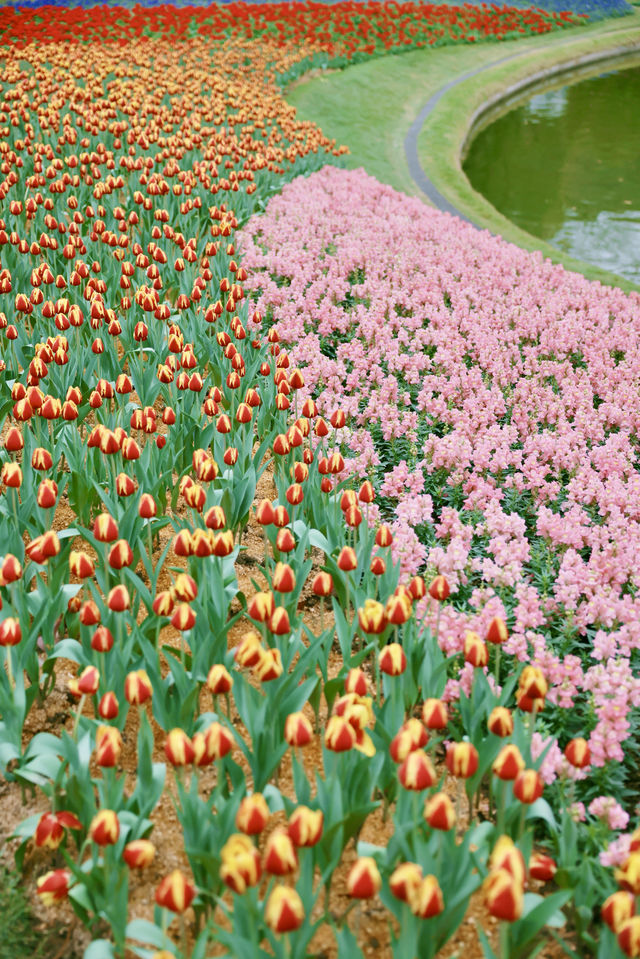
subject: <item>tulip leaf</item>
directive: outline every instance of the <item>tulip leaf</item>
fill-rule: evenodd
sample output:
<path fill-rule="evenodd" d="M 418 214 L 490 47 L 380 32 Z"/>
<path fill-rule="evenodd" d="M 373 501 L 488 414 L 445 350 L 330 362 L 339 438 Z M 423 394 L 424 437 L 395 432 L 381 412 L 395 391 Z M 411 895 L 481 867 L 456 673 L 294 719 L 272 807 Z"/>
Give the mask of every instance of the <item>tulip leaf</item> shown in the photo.
<path fill-rule="evenodd" d="M 158 950 L 167 949 L 173 951 L 173 943 L 169 936 L 156 924 L 147 920 L 141 919 L 134 919 L 129 922 L 126 927 L 125 933 L 127 940 L 134 940 L 152 946 Z"/>
<path fill-rule="evenodd" d="M 338 959 L 364 959 L 364 955 L 362 951 L 358 946 L 356 938 L 348 925 L 345 924 L 338 928 L 334 929 L 338 953 Z"/>
<path fill-rule="evenodd" d="M 116 955 L 114 945 L 111 941 L 105 939 L 95 940 L 84 950 L 83 959 L 115 959 Z"/>

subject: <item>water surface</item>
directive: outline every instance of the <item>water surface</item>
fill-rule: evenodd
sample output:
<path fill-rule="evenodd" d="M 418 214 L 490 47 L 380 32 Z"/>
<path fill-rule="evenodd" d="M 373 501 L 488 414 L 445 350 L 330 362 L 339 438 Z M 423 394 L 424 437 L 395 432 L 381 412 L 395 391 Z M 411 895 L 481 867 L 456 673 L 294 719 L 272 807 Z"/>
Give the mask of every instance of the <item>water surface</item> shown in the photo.
<path fill-rule="evenodd" d="M 480 131 L 471 145 L 463 167 L 474 189 L 482 194 L 505 216 L 526 231 L 541 238 L 573 256 L 640 283 L 640 66 L 612 70 L 537 93 L 502 115 Z"/>

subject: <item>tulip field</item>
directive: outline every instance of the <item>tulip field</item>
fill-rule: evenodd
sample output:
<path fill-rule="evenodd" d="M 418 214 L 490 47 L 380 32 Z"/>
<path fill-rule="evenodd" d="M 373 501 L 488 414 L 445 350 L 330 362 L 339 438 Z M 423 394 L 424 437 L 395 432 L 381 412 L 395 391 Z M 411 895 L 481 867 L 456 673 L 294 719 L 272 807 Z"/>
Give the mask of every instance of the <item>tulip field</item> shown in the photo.
<path fill-rule="evenodd" d="M 586 13 L 481 4 L 340 3 L 0 7 L 0 799 L 4 865 L 18 872 L 35 920 L 62 928 L 62 947 L 45 955 L 90 959 L 312 959 L 475 957 L 510 959 L 640 956 L 640 792 L 638 732 L 640 725 L 640 295 L 594 284 L 341 166 L 345 150 L 288 107 L 283 88 L 312 67 L 337 67 L 410 48 L 485 42 L 582 27 Z"/>

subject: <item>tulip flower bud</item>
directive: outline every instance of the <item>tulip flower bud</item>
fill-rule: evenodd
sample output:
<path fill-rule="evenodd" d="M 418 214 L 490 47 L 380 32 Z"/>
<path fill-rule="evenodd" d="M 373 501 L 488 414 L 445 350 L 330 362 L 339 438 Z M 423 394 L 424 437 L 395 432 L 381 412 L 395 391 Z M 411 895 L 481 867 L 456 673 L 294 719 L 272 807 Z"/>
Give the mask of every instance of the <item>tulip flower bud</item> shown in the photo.
<path fill-rule="evenodd" d="M 487 647 L 478 634 L 472 631 L 467 631 L 464 644 L 464 659 L 474 667 L 481 668 L 485 667 L 488 663 L 488 651 Z"/>
<path fill-rule="evenodd" d="M 429 587 L 429 595 L 435 600 L 442 602 L 448 598 L 450 594 L 450 588 L 445 576 L 439 575 L 432 581 Z"/>
<path fill-rule="evenodd" d="M 155 900 L 158 905 L 175 913 L 183 913 L 188 909 L 195 896 L 195 887 L 179 870 L 175 870 L 161 881 L 155 892 Z"/>
<path fill-rule="evenodd" d="M 145 670 L 141 669 L 139 670 L 130 672 L 125 679 L 125 697 L 130 705 L 141 705 L 152 696 L 153 688 L 151 682 Z"/>
<path fill-rule="evenodd" d="M 350 547 L 346 546 L 341 549 L 338 557 L 337 564 L 339 569 L 344 572 L 352 571 L 357 569 L 357 557 L 355 551 Z"/>
<path fill-rule="evenodd" d="M 498 645 L 503 643 L 509 638 L 508 630 L 504 621 L 501 617 L 497 616 L 492 618 L 488 626 L 486 636 L 486 641 L 493 644 Z"/>
<path fill-rule="evenodd" d="M 272 931 L 279 934 L 294 931 L 300 927 L 304 920 L 304 908 L 301 898 L 294 888 L 283 886 L 276 886 L 270 894 L 265 905 L 264 918 L 267 925 Z"/>
<path fill-rule="evenodd" d="M 234 656 L 235 661 L 238 666 L 250 668 L 255 666 L 260 660 L 263 650 L 260 638 L 255 632 L 248 632 L 242 639 L 240 643 L 236 648 Z"/>
<path fill-rule="evenodd" d="M 226 885 L 238 894 L 243 894 L 248 887 L 256 885 L 261 877 L 261 865 L 259 853 L 247 835 L 233 834 L 222 848 L 220 855 L 222 862 L 220 877 Z"/>
<path fill-rule="evenodd" d="M 265 800 L 261 793 L 255 793 L 244 797 L 241 802 L 236 815 L 236 827 L 242 832 L 248 835 L 255 835 L 260 833 L 265 827 L 269 819 L 270 815 L 269 809 Z"/>
<path fill-rule="evenodd" d="M 58 488 L 56 483 L 52 479 L 46 478 L 39 484 L 37 495 L 37 505 L 43 509 L 51 509 L 55 507 L 58 493 Z"/>
<path fill-rule="evenodd" d="M 296 543 L 295 539 L 291 531 L 287 528 L 280 528 L 276 537 L 276 549 L 280 552 L 288 553 L 293 551 L 295 549 Z"/>
<path fill-rule="evenodd" d="M 366 696 L 369 689 L 369 684 L 366 676 L 362 669 L 358 668 L 352 668 L 349 671 L 345 680 L 345 693 L 353 693 L 359 696 Z"/>
<path fill-rule="evenodd" d="M 478 766 L 478 753 L 475 747 L 467 741 L 455 743 L 448 743 L 445 762 L 448 770 L 453 776 L 461 778 L 469 778 L 473 776 L 477 770 Z"/>
<path fill-rule="evenodd" d="M 109 768 L 115 767 L 118 764 L 123 746 L 122 736 L 116 727 L 104 725 L 99 725 L 96 736 L 96 762 L 98 766 Z"/>
<path fill-rule="evenodd" d="M 573 767 L 581 769 L 591 765 L 591 757 L 588 743 L 582 736 L 571 740 L 567 745 L 564 752 L 566 759 Z"/>
<path fill-rule="evenodd" d="M 153 862 L 155 855 L 155 846 L 151 841 L 144 839 L 137 839 L 126 844 L 123 850 L 123 859 L 129 868 L 140 869 L 148 867 Z"/>
<path fill-rule="evenodd" d="M 375 544 L 380 548 L 390 547 L 393 542 L 393 536 L 390 527 L 384 524 L 379 527 L 376 533 L 375 540 Z"/>
<path fill-rule="evenodd" d="M 310 720 L 301 712 L 296 712 L 288 715 L 285 724 L 284 737 L 289 746 L 298 748 L 303 747 L 310 743 L 313 737 L 313 730 Z"/>
<path fill-rule="evenodd" d="M 498 869 L 490 871 L 483 884 L 483 890 L 488 911 L 493 916 L 504 921 L 513 922 L 520 918 L 524 903 L 524 896 L 522 886 L 514 880 L 511 874 L 504 869 Z"/>
<path fill-rule="evenodd" d="M 16 427 L 10 427 L 4 441 L 4 447 L 9 453 L 21 451 L 24 446 L 24 441 L 20 430 Z"/>
<path fill-rule="evenodd" d="M 510 736 L 513 732 L 514 726 L 513 717 L 509 709 L 505 707 L 497 706 L 492 710 L 487 722 L 489 732 L 502 738 Z"/>
<path fill-rule="evenodd" d="M 323 597 L 331 595 L 333 591 L 333 580 L 331 575 L 327 572 L 319 572 L 314 578 L 312 582 L 312 591 L 315 595 Z"/>
<path fill-rule="evenodd" d="M 8 585 L 19 580 L 22 575 L 22 567 L 18 559 L 13 554 L 7 553 L 4 558 L 0 567 L 0 585 Z"/>
<path fill-rule="evenodd" d="M 396 867 L 389 880 L 390 891 L 394 897 L 404 902 L 408 902 L 411 892 L 419 886 L 422 880 L 423 876 L 422 868 L 417 864 L 412 862 L 405 862 Z"/>
<path fill-rule="evenodd" d="M 91 557 L 81 551 L 71 551 L 69 555 L 69 565 L 70 573 L 78 578 L 83 579 L 92 577 L 95 573 L 95 565 Z"/>
<path fill-rule="evenodd" d="M 101 718 L 105 720 L 110 720 L 116 718 L 119 713 L 119 704 L 114 692 L 108 690 L 101 698 L 98 707 L 98 713 Z"/>
<path fill-rule="evenodd" d="M 263 860 L 263 865 L 265 872 L 280 876 L 287 875 L 295 871 L 298 865 L 298 859 L 294 845 L 287 832 L 283 829 L 277 829 L 270 836 L 266 843 Z"/>
<path fill-rule="evenodd" d="M 195 764 L 199 766 L 205 765 L 222 758 L 230 752 L 234 745 L 233 735 L 221 723 L 215 722 L 207 727 L 203 733 L 197 733 L 193 740 Z"/>
<path fill-rule="evenodd" d="M 449 831 L 456 825 L 456 817 L 454 805 L 449 796 L 443 792 L 438 792 L 426 800 L 423 815 L 425 820 L 431 828 L 443 831 Z"/>
<path fill-rule="evenodd" d="M 285 607 L 280 606 L 276 606 L 268 621 L 268 627 L 269 631 L 276 635 L 286 635 L 291 632 L 291 628 L 288 613 Z"/>
<path fill-rule="evenodd" d="M 357 738 L 357 733 L 353 726 L 345 717 L 334 715 L 329 718 L 325 731 L 324 739 L 325 745 L 328 749 L 337 752 L 342 752 L 350 750 L 355 746 Z"/>
<path fill-rule="evenodd" d="M 296 808 L 289 818 L 287 829 L 289 836 L 296 847 L 312 847 L 321 839 L 323 828 L 323 810 L 312 810 L 302 804 Z"/>
<path fill-rule="evenodd" d="M 174 728 L 168 733 L 165 743 L 164 750 L 167 760 L 175 767 L 182 767 L 192 763 L 195 755 L 193 746 L 189 738 L 183 730 L 179 728 Z"/>
<path fill-rule="evenodd" d="M 531 878 L 542 881 L 547 882 L 553 878 L 557 870 L 556 862 L 547 855 L 540 853 L 534 853 L 530 856 L 529 863 L 529 874 Z"/>
<path fill-rule="evenodd" d="M 525 666 L 519 678 L 519 692 L 530 699 L 543 699 L 547 696 L 548 685 L 543 673 L 539 668 L 532 666 Z"/>
<path fill-rule="evenodd" d="M 52 906 L 62 901 L 67 897 L 71 883 L 72 877 L 72 872 L 68 869 L 64 868 L 48 872 L 37 879 L 37 893 L 44 905 L 48 906 Z"/>
<path fill-rule="evenodd" d="M 296 589 L 296 578 L 293 569 L 287 563 L 278 562 L 274 571 L 272 583 L 273 590 L 282 593 L 289 593 Z"/>
<path fill-rule="evenodd" d="M 5 647 L 18 645 L 22 638 L 20 622 L 15 618 L 9 617 L 0 622 L 0 645 Z"/>
<path fill-rule="evenodd" d="M 179 603 L 175 608 L 172 614 L 171 621 L 172 626 L 178 630 L 184 632 L 191 630 L 194 626 L 196 621 L 196 615 L 194 611 L 188 603 Z"/>
<path fill-rule="evenodd" d="M 260 657 L 254 669 L 254 676 L 261 682 L 268 682 L 278 679 L 283 673 L 282 657 L 279 649 L 275 648 L 271 648 L 264 650 L 261 648 Z"/>
<path fill-rule="evenodd" d="M 635 898 L 628 890 L 622 890 L 614 893 L 607 898 L 603 904 L 601 910 L 601 916 L 603 920 L 614 933 L 617 933 L 625 922 L 635 915 Z"/>
<path fill-rule="evenodd" d="M 386 604 L 385 611 L 388 622 L 396 626 L 401 625 L 408 621 L 412 613 L 412 606 L 410 594 L 404 592 L 397 595 L 390 596 Z"/>
<path fill-rule="evenodd" d="M 530 769 L 523 769 L 517 776 L 514 782 L 514 794 L 518 800 L 524 804 L 531 804 L 541 797 L 544 789 L 544 784 L 540 775 L 536 770 Z"/>
<path fill-rule="evenodd" d="M 440 699 L 430 698 L 424 701 L 422 708 L 422 721 L 428 730 L 440 730 L 445 729 L 448 723 L 448 712 L 446 704 Z"/>
<path fill-rule="evenodd" d="M 151 495 L 152 494 L 144 493 L 140 498 L 138 506 L 138 515 L 144 519 L 150 519 L 156 516 L 157 512 L 157 507 L 155 501 Z"/>
<path fill-rule="evenodd" d="M 427 753 L 422 750 L 413 750 L 406 758 L 398 769 L 398 777 L 400 782 L 405 789 L 419 791 L 429 788 L 434 785 L 437 779 L 434 767 Z"/>
<path fill-rule="evenodd" d="M 501 779 L 505 781 L 515 780 L 521 770 L 525 769 L 525 762 L 517 746 L 513 744 L 506 744 L 500 751 L 492 766 L 493 773 Z"/>
<path fill-rule="evenodd" d="M 353 865 L 348 875 L 346 884 L 348 895 L 354 898 L 366 899 L 375 896 L 381 888 L 382 882 L 376 861 L 371 857 L 361 857 Z"/>
<path fill-rule="evenodd" d="M 417 601 L 425 597 L 427 591 L 425 582 L 422 576 L 415 575 L 411 581 L 408 588 L 410 594 L 413 600 Z"/>
<path fill-rule="evenodd" d="M 442 891 L 436 877 L 432 875 L 427 875 L 416 885 L 409 888 L 408 903 L 413 914 L 423 919 L 427 919 L 438 915 L 444 911 L 444 901 Z"/>
<path fill-rule="evenodd" d="M 400 675 L 405 671 L 407 664 L 406 656 L 401 645 L 397 643 L 389 643 L 381 652 L 379 656 L 379 667 L 382 672 L 392 676 L 396 676 Z"/>
<path fill-rule="evenodd" d="M 632 852 L 630 856 L 626 859 L 621 868 L 615 870 L 615 880 L 625 889 L 631 892 L 635 896 L 640 895 L 640 852 Z"/>
<path fill-rule="evenodd" d="M 93 819 L 89 828 L 89 838 L 98 845 L 105 846 L 115 844 L 118 840 L 120 832 L 119 822 L 116 813 L 112 810 L 105 809 L 99 811 Z"/>
<path fill-rule="evenodd" d="M 126 586 L 121 584 L 110 590 L 107 599 L 107 605 L 110 610 L 114 612 L 124 612 L 130 608 L 130 598 Z"/>
<path fill-rule="evenodd" d="M 619 928 L 617 934 L 617 940 L 620 947 L 626 956 L 632 957 L 636 957 L 640 956 L 640 916 L 633 916 L 625 921 Z"/>
<path fill-rule="evenodd" d="M 395 763 L 402 763 L 412 751 L 419 749 L 428 743 L 428 734 L 418 719 L 412 717 L 403 724 L 392 740 L 389 748 L 391 757 Z"/>
<path fill-rule="evenodd" d="M 492 851 L 489 861 L 489 866 L 490 870 L 498 870 L 503 869 L 508 872 L 521 889 L 524 889 L 526 878 L 526 872 L 524 859 L 521 852 L 510 837 L 506 835 L 502 835 L 497 841 Z"/>
<path fill-rule="evenodd" d="M 95 695 L 98 689 L 100 680 L 100 674 L 96 667 L 91 666 L 87 666 L 77 679 L 77 686 L 78 690 L 81 695 Z"/>
<path fill-rule="evenodd" d="M 232 677 L 223 664 L 215 664 L 210 668 L 207 678 L 207 687 L 214 697 L 221 694 L 226 694 L 231 690 L 233 682 Z"/>
<path fill-rule="evenodd" d="M 361 630 L 368 635 L 378 635 L 384 632 L 387 626 L 387 620 L 383 604 L 373 599 L 366 599 L 364 606 L 358 609 L 358 623 Z"/>
<path fill-rule="evenodd" d="M 106 513 L 101 513 L 95 519 L 93 527 L 93 536 L 101 542 L 114 542 L 118 537 L 118 527 L 116 522 L 110 514 Z"/>

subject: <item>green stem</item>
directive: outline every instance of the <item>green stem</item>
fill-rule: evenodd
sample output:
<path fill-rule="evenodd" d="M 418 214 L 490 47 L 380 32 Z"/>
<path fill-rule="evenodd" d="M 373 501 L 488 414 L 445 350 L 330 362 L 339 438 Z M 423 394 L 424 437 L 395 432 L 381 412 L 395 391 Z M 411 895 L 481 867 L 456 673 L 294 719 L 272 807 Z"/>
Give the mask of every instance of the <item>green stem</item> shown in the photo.
<path fill-rule="evenodd" d="M 12 653 L 11 651 L 12 647 L 10 645 L 6 647 L 6 656 L 7 670 L 9 682 L 11 690 L 15 690 L 15 682 L 13 673 L 12 662 Z"/>
<path fill-rule="evenodd" d="M 72 739 L 77 741 L 77 735 L 80 717 L 83 711 L 84 705 L 86 698 L 86 694 L 82 694 L 75 717 L 72 733 Z"/>

